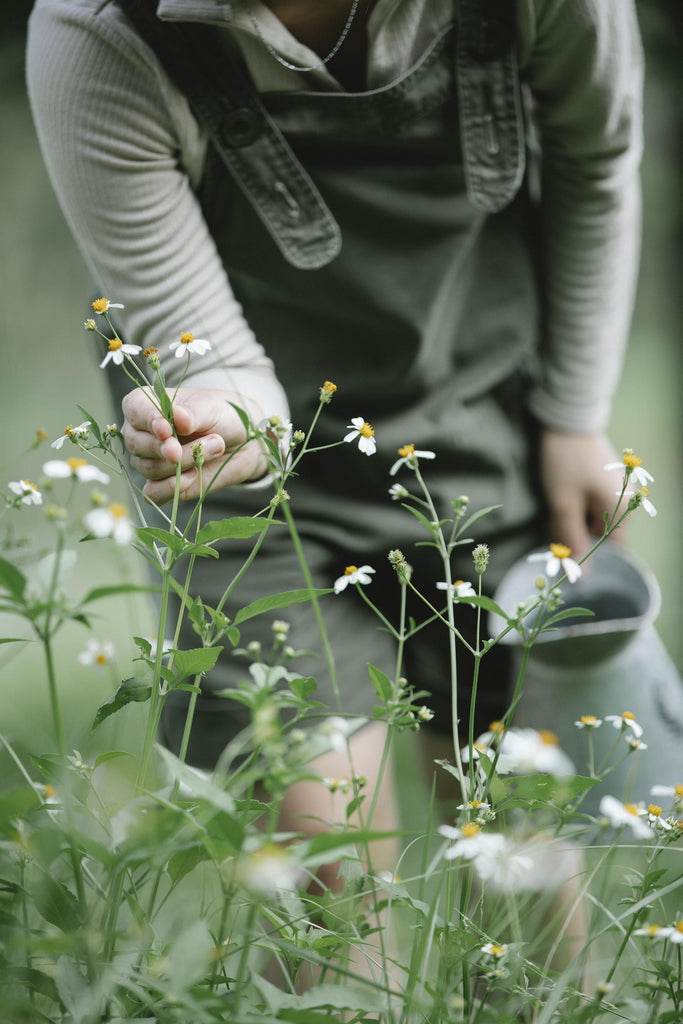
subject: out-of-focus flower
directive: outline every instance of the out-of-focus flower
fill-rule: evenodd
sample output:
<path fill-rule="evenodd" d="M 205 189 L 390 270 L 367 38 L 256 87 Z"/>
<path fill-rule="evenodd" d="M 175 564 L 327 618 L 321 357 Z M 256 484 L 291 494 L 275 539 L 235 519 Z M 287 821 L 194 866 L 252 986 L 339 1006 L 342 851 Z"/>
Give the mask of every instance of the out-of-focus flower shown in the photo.
<path fill-rule="evenodd" d="M 359 449 L 363 454 L 371 455 L 376 452 L 376 442 L 374 429 L 371 425 L 361 417 L 353 417 L 347 427 L 348 433 L 343 437 L 345 442 L 350 443 L 357 440 Z"/>
<path fill-rule="evenodd" d="M 187 353 L 202 355 L 211 349 L 211 344 L 209 340 L 196 338 L 192 332 L 187 331 L 182 333 L 179 341 L 172 342 L 170 346 L 171 351 L 175 350 L 175 354 L 178 359 Z"/>
<path fill-rule="evenodd" d="M 478 876 L 484 881 L 491 882 L 496 889 L 505 890 L 512 890 L 521 882 L 531 866 L 531 859 L 523 853 L 509 840 L 502 834 L 483 831 L 477 824 L 468 823 L 459 828 L 448 826 L 439 826 L 438 832 L 453 843 L 445 851 L 443 856 L 446 860 L 461 858 L 472 861 Z"/>
<path fill-rule="evenodd" d="M 605 716 L 605 721 L 610 723 L 617 729 L 622 731 L 629 730 L 638 738 L 642 736 L 643 730 L 636 720 L 634 714 L 628 711 L 624 711 L 621 715 L 609 715 Z"/>
<path fill-rule="evenodd" d="M 12 481 L 8 483 L 9 489 L 20 498 L 21 504 L 32 505 L 38 505 L 42 504 L 42 495 L 36 485 L 26 480 Z"/>
<path fill-rule="evenodd" d="M 366 585 L 372 582 L 372 576 L 375 572 L 374 568 L 368 565 L 364 565 L 357 567 L 354 565 L 350 565 L 345 568 L 344 574 L 335 580 L 334 589 L 336 594 L 341 593 L 349 584 L 359 584 Z"/>
<path fill-rule="evenodd" d="M 499 750 L 497 769 L 500 774 L 528 774 L 545 773 L 563 776 L 575 774 L 575 767 L 571 760 L 559 746 L 557 736 L 549 730 L 537 730 L 530 728 L 511 728 L 504 731 L 494 727 L 477 738 L 476 748 L 486 751 L 496 742 Z M 487 755 L 493 759 L 493 751 Z M 500 723 L 492 723 L 498 728 Z"/>
<path fill-rule="evenodd" d="M 505 956 L 508 951 L 508 947 L 504 945 L 488 942 L 481 947 L 481 952 L 496 959 L 499 959 Z"/>
<path fill-rule="evenodd" d="M 320 392 L 320 398 L 323 403 L 328 404 L 337 390 L 337 385 L 330 381 L 325 381 L 319 390 Z"/>
<path fill-rule="evenodd" d="M 390 487 L 388 492 L 393 501 L 397 501 L 402 500 L 410 496 L 410 492 L 402 485 L 397 482 Z"/>
<path fill-rule="evenodd" d="M 593 715 L 583 715 L 580 719 L 574 722 L 575 726 L 580 729 L 584 729 L 591 730 L 597 728 L 602 724 L 602 720 Z"/>
<path fill-rule="evenodd" d="M 571 558 L 571 549 L 564 544 L 552 543 L 547 551 L 531 553 L 528 557 L 528 561 L 545 561 L 545 572 L 547 576 L 554 577 L 562 570 L 566 575 L 570 583 L 574 583 L 582 574 L 581 568 L 576 561 Z"/>
<path fill-rule="evenodd" d="M 659 929 L 657 936 L 669 939 L 672 943 L 677 944 L 683 943 L 683 920 L 677 920 L 673 926 L 669 926 Z"/>
<path fill-rule="evenodd" d="M 639 814 L 640 808 L 636 805 L 630 803 L 624 804 L 613 796 L 607 795 L 602 798 L 599 806 L 600 814 L 604 816 L 610 824 L 617 827 L 624 826 L 630 828 L 636 838 L 652 838 L 652 831 Z"/>
<path fill-rule="evenodd" d="M 670 797 L 674 803 L 677 806 L 683 803 L 683 784 L 678 784 L 674 786 L 656 785 L 651 787 L 650 793 L 654 796 L 660 796 Z"/>
<path fill-rule="evenodd" d="M 625 496 L 630 498 L 628 506 L 630 510 L 634 510 L 639 507 L 642 507 L 650 517 L 654 517 L 658 514 L 656 508 L 649 498 L 649 490 L 645 487 L 641 487 L 637 492 L 625 491 Z M 617 492 L 618 496 L 622 492 Z"/>
<path fill-rule="evenodd" d="M 70 458 L 66 460 L 51 460 L 42 465 L 43 472 L 49 479 L 64 479 L 74 477 L 83 483 L 96 482 L 107 484 L 111 481 L 109 476 L 93 465 L 80 458 Z"/>
<path fill-rule="evenodd" d="M 78 661 L 81 665 L 98 667 L 100 668 L 111 662 L 115 653 L 113 644 L 109 641 L 99 641 L 95 638 L 90 638 L 85 649 L 78 654 Z"/>
<path fill-rule="evenodd" d="M 624 449 L 623 458 L 621 462 L 610 462 L 603 467 L 608 471 L 616 470 L 625 471 L 627 478 L 633 477 L 641 487 L 646 487 L 649 482 L 653 482 L 654 478 L 642 466 L 642 459 L 635 455 L 631 448 Z"/>
<path fill-rule="evenodd" d="M 270 842 L 266 842 L 259 848 L 240 857 L 237 866 L 236 876 L 239 882 L 246 888 L 258 894 L 274 895 L 281 891 L 296 891 L 302 876 L 302 871 L 294 855 L 288 850 Z"/>
<path fill-rule="evenodd" d="M 405 445 L 398 449 L 398 453 L 400 457 L 392 466 L 389 472 L 391 476 L 395 475 L 402 466 L 406 466 L 414 471 L 418 466 L 418 461 L 420 458 L 427 459 L 435 459 L 436 453 L 426 450 L 416 450 L 413 443 Z"/>
<path fill-rule="evenodd" d="M 126 545 L 132 541 L 135 535 L 134 525 L 128 517 L 127 510 L 122 504 L 113 503 L 105 507 L 99 507 L 91 510 L 83 517 L 83 524 L 88 532 L 99 538 L 112 537 L 117 544 Z"/>

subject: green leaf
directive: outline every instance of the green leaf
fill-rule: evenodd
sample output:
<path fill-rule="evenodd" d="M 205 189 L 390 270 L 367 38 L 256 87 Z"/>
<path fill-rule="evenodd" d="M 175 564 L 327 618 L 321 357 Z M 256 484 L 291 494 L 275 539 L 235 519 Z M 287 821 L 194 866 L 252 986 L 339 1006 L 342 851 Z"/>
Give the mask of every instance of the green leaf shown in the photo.
<path fill-rule="evenodd" d="M 387 703 L 393 695 L 394 689 L 392 682 L 386 674 L 368 662 L 368 669 L 372 683 L 380 699 L 383 703 Z"/>
<path fill-rule="evenodd" d="M 6 637 L 8 638 L 0 638 L 0 644 L 12 643 L 17 642 L 28 642 L 28 638 L 12 638 Z"/>
<path fill-rule="evenodd" d="M 24 593 L 27 581 L 25 576 L 10 562 L 0 557 L 0 586 L 2 587 L 15 597 L 19 602 L 24 603 Z"/>
<path fill-rule="evenodd" d="M 137 677 L 130 677 L 122 682 L 117 690 L 97 711 L 91 729 L 91 734 L 106 719 L 131 702 L 145 702 L 150 698 L 152 691 L 152 686 L 148 679 Z"/>
<path fill-rule="evenodd" d="M 239 610 L 236 615 L 234 621 L 235 625 L 266 612 L 287 607 L 293 604 L 305 602 L 311 600 L 312 596 L 322 596 L 333 592 L 333 588 L 316 590 L 302 589 L 284 592 L 257 600 Z"/>
<path fill-rule="evenodd" d="M 46 874 L 38 880 L 33 891 L 33 898 L 37 911 L 45 920 L 54 925 L 64 932 L 72 932 L 78 930 L 82 925 L 77 898 L 64 884 Z"/>
<path fill-rule="evenodd" d="M 234 517 L 223 520 L 209 522 L 200 529 L 197 535 L 197 542 L 205 544 L 218 540 L 231 539 L 245 539 L 264 532 L 273 524 L 282 525 L 280 521 L 266 520 L 250 517 Z"/>
<path fill-rule="evenodd" d="M 513 621 L 505 611 L 493 600 L 489 596 L 480 596 L 464 597 L 460 599 L 456 598 L 456 603 L 469 604 L 482 608 L 499 616 L 509 623 Z"/>
<path fill-rule="evenodd" d="M 174 679 L 176 685 L 186 678 L 202 674 L 210 670 L 214 667 L 219 656 L 224 649 L 221 645 L 217 647 L 205 647 L 178 652 L 175 656 L 173 663 Z"/>
<path fill-rule="evenodd" d="M 251 422 L 250 418 L 244 409 L 232 402 L 227 403 L 234 409 L 238 416 L 246 431 L 248 432 L 251 426 Z"/>
<path fill-rule="evenodd" d="M 557 776 L 545 774 L 536 774 L 525 776 L 518 776 L 505 780 L 504 785 L 506 795 L 502 803 L 498 802 L 498 807 L 527 806 L 533 802 L 563 806 L 571 802 L 578 796 L 598 783 L 601 780 L 578 776 Z"/>
<path fill-rule="evenodd" d="M 541 632 L 558 622 L 564 619 L 575 617 L 594 617 L 596 612 L 586 608 L 577 606 L 573 607 L 568 607 L 561 610 L 550 616 L 544 623 Z"/>
<path fill-rule="evenodd" d="M 317 689 L 317 683 L 315 679 L 310 677 L 296 677 L 289 680 L 289 685 L 293 693 L 301 700 L 305 700 Z"/>
<path fill-rule="evenodd" d="M 483 517 L 502 508 L 503 506 L 499 504 L 483 508 L 474 513 L 459 525 L 458 533 L 461 534 L 467 530 L 476 522 Z"/>
<path fill-rule="evenodd" d="M 159 586 L 131 584 L 113 584 L 98 587 L 91 589 L 85 596 L 80 603 L 83 606 L 93 601 L 115 595 L 131 593 L 158 593 L 160 589 Z"/>
<path fill-rule="evenodd" d="M 185 849 L 179 850 L 172 854 L 168 862 L 166 869 L 171 881 L 175 885 L 184 877 L 189 874 L 201 863 L 209 859 L 209 854 L 204 845 L 197 843 Z"/>
<path fill-rule="evenodd" d="M 154 527 L 138 527 L 136 530 L 137 537 L 143 544 L 151 550 L 155 541 L 165 546 L 176 556 L 180 555 L 190 544 L 182 536 L 160 528 Z"/>

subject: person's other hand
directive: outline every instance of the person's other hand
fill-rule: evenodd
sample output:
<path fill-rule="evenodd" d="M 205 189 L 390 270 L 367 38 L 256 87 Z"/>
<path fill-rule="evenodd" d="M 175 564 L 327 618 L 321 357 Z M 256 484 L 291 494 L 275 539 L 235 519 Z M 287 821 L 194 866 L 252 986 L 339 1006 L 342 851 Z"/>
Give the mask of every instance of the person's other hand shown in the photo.
<path fill-rule="evenodd" d="M 548 506 L 549 520 L 548 524 L 550 540 L 569 546 L 575 558 L 582 558 L 589 549 L 593 538 L 602 535 L 604 528 L 604 512 L 613 512 L 622 480 L 619 475 L 604 469 L 605 464 L 620 460 L 608 439 L 602 434 L 579 435 L 544 429 L 540 439 L 540 466 L 541 480 Z M 623 541 L 625 537 L 623 526 L 613 535 L 613 539 Z"/>
<path fill-rule="evenodd" d="M 217 476 L 209 489 L 214 490 L 260 478 L 267 473 L 267 462 L 257 441 L 250 441 L 226 461 L 227 455 L 244 443 L 246 435 L 242 422 L 229 402 L 244 407 L 245 402 L 231 391 L 188 388 L 180 388 L 175 395 L 173 407 L 176 438 L 170 424 L 152 403 L 148 394 L 151 389 L 137 389 L 125 396 L 122 405 L 124 420 L 122 435 L 131 457 L 131 467 L 146 478 L 144 494 L 158 505 L 171 501 L 175 488 L 177 464 L 181 464 L 180 495 L 181 499 L 196 499 L 200 493 L 199 472 L 194 463 L 192 449 L 195 442 L 201 441 L 203 452 L 202 483 L 205 491 L 218 470 Z M 263 418 L 253 409 L 247 409 L 254 423 Z"/>

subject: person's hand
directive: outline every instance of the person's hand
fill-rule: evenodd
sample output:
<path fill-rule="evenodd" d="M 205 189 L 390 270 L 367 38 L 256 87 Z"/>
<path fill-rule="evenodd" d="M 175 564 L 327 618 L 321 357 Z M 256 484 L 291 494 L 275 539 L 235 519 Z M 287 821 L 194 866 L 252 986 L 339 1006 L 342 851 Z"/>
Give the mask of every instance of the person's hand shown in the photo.
<path fill-rule="evenodd" d="M 604 512 L 612 513 L 617 500 L 617 492 L 621 484 L 621 477 L 604 469 L 605 463 L 620 461 L 608 439 L 602 434 L 579 435 L 544 429 L 540 439 L 540 466 L 541 480 L 548 506 L 549 520 L 548 524 L 550 540 L 567 545 L 575 558 L 582 558 L 589 550 L 593 538 L 602 535 L 604 528 Z M 612 537 L 616 540 L 625 540 L 623 525 Z"/>
<path fill-rule="evenodd" d="M 204 455 L 202 470 L 202 488 L 214 490 L 261 478 L 267 471 L 267 462 L 257 441 L 250 441 L 226 461 L 228 455 L 246 441 L 245 429 L 230 400 L 244 408 L 244 401 L 230 391 L 186 388 L 176 391 L 173 407 L 177 439 L 170 424 L 152 403 L 146 389 L 137 389 L 125 396 L 122 405 L 124 416 L 122 435 L 131 457 L 131 467 L 147 479 L 143 493 L 158 505 L 171 501 L 175 489 L 177 464 L 181 464 L 180 499 L 197 499 L 200 494 L 200 474 L 194 463 L 192 448 L 196 441 L 201 441 Z M 263 418 L 252 409 L 247 409 L 254 423 Z M 210 483 L 218 470 L 218 477 Z"/>

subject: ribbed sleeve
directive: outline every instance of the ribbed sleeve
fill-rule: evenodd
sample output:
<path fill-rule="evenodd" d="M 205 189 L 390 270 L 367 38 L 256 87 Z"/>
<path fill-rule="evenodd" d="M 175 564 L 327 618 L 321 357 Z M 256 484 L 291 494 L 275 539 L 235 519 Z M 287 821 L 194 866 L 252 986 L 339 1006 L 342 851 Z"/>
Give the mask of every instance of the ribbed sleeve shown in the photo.
<path fill-rule="evenodd" d="M 125 303 L 120 319 L 129 342 L 158 347 L 169 385 L 177 381 L 186 361 L 171 354 L 169 346 L 184 330 L 209 339 L 214 347 L 205 357 L 193 356 L 186 384 L 226 388 L 242 396 L 264 415 L 288 416 L 287 403 L 272 366 L 242 315 L 194 194 L 191 177 L 198 174 L 203 141 L 183 97 L 172 87 L 156 60 L 115 6 L 84 0 L 39 0 L 30 18 L 27 57 L 28 90 L 37 132 L 50 176 L 65 215 L 96 282 L 109 299 Z"/>
<path fill-rule="evenodd" d="M 632 0 L 535 0 L 535 38 L 528 47 L 530 56 L 527 72 L 536 107 L 542 150 L 542 265 L 544 310 L 541 357 L 542 380 L 530 399 L 532 411 L 545 425 L 573 432 L 602 432 L 608 423 L 611 401 L 620 373 L 631 320 L 640 242 L 640 191 L 638 169 L 642 146 L 641 99 L 643 62 Z"/>

